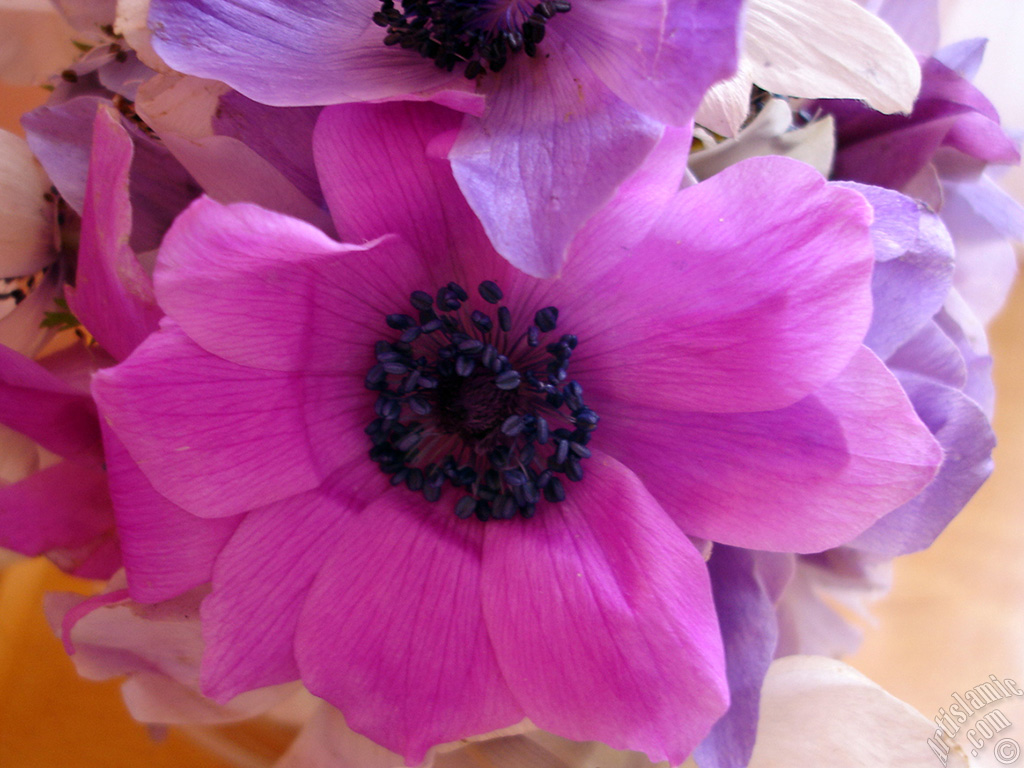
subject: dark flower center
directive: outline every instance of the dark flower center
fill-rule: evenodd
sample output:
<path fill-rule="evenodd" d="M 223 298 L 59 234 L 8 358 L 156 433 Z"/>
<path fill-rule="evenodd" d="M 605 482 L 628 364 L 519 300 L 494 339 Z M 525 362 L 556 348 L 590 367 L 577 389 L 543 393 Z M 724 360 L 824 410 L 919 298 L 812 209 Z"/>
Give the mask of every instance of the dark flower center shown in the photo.
<path fill-rule="evenodd" d="M 458 65 L 465 65 L 464 75 L 471 80 L 487 71 L 498 72 L 504 67 L 509 56 L 522 51 L 531 57 L 536 56 L 538 46 L 545 36 L 546 22 L 557 14 L 568 12 L 571 7 L 567 0 L 544 0 L 534 5 L 522 0 L 399 0 L 400 10 L 393 0 L 381 0 L 381 10 L 373 14 L 373 22 L 386 29 L 384 44 L 413 50 L 434 61 L 437 66 L 450 72 Z"/>
<path fill-rule="evenodd" d="M 376 417 L 365 429 L 373 444 L 369 455 L 391 479 L 393 485 L 403 484 L 431 501 L 439 500 L 446 483 L 466 493 L 454 507 L 459 518 L 475 516 L 482 521 L 534 516 L 539 501 L 562 502 L 566 493 L 563 477 L 578 483 L 583 477 L 582 460 L 591 455 L 587 447 L 599 416 L 584 404 L 582 386 L 567 378 L 568 362 L 579 340 L 569 333 L 542 345 L 557 327 L 558 309 L 550 306 L 536 312 L 531 325 L 514 339 L 512 313 L 506 305 L 498 306 L 495 314 L 465 308 L 469 294 L 455 282 L 438 289 L 435 296 L 416 290 L 409 299 L 417 316 L 401 313 L 387 315 L 386 324 L 397 333 L 397 339 L 375 342 L 376 362 L 366 374 L 365 387 L 377 393 Z M 480 296 L 491 305 L 498 305 L 504 295 L 496 284 L 488 280 L 479 285 Z"/>

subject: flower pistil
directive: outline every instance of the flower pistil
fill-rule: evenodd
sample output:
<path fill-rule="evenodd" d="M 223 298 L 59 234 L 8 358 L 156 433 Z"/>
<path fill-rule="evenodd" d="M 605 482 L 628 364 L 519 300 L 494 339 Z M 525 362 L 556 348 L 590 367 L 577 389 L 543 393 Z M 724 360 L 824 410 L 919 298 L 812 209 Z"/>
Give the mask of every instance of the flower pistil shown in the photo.
<path fill-rule="evenodd" d="M 557 14 L 568 12 L 572 6 L 565 0 L 544 0 L 532 6 L 519 0 L 500 0 L 493 2 L 474 0 L 399 0 L 401 11 L 392 0 L 381 0 L 381 10 L 373 14 L 373 22 L 387 30 L 384 40 L 386 45 L 415 50 L 441 68 L 451 72 L 457 65 L 465 64 L 464 76 L 472 80 L 487 71 L 498 72 L 504 67 L 509 56 L 522 51 L 531 57 L 536 56 L 538 46 L 545 36 L 546 22 Z"/>
<path fill-rule="evenodd" d="M 378 393 L 374 419 L 365 430 L 373 443 L 370 456 L 396 485 L 404 484 L 430 501 L 440 500 L 445 483 L 467 492 L 455 505 L 456 516 L 465 519 L 475 515 L 480 521 L 534 516 L 540 498 L 555 503 L 565 500 L 566 490 L 560 474 L 577 483 L 583 478 L 582 460 L 590 456 L 589 442 L 599 416 L 585 404 L 580 383 L 568 380 L 568 362 L 579 340 L 570 333 L 542 346 L 542 339 L 557 328 L 558 309 L 550 306 L 538 310 L 528 328 L 515 338 L 512 314 L 505 304 L 497 307 L 496 320 L 485 311 L 464 309 L 470 295 L 459 285 L 451 281 L 436 292 L 436 299 L 424 291 L 413 291 L 409 300 L 419 319 L 403 313 L 387 314 L 386 324 L 400 334 L 397 340 L 379 340 L 375 346 L 376 362 L 366 374 L 365 387 Z M 478 292 L 488 304 L 498 305 L 504 294 L 495 282 L 482 281 Z"/>

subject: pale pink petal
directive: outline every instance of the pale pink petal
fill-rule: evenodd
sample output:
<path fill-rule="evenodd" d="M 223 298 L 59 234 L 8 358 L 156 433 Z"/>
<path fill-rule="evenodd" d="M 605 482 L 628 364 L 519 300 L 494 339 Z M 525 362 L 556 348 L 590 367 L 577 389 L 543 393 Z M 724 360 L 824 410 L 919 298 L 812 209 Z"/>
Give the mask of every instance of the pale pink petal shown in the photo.
<path fill-rule="evenodd" d="M 335 550 L 323 566 L 306 601 L 297 638 L 296 651 L 303 679 L 309 689 L 341 710 L 352 729 L 417 764 L 432 745 L 514 724 L 524 717 L 500 673 L 481 613 L 481 567 L 483 523 L 460 520 L 447 509 L 401 489 L 383 496 L 360 512 L 347 515 Z M 529 674 L 546 674 L 536 666 Z"/>
<path fill-rule="evenodd" d="M 3 9 L 3 22 L 0 26 L 0 77 L 7 82 L 18 85 L 39 85 L 54 73 L 71 64 L 79 52 L 72 43 L 76 33 L 60 16 L 48 0 L 19 0 L 13 7 L 8 6 Z"/>
<path fill-rule="evenodd" d="M 135 105 L 137 112 L 159 135 L 164 146 L 198 183 L 206 194 L 223 203 L 250 202 L 306 220 L 326 230 L 330 230 L 330 217 L 275 165 L 242 141 L 232 136 L 216 134 L 215 121 L 227 86 L 216 82 L 168 73 L 154 76 L 140 86 Z"/>
<path fill-rule="evenodd" d="M 634 470 L 682 528 L 690 534 L 733 545 L 766 550 L 812 552 L 843 544 L 920 491 L 932 478 L 941 459 L 941 449 L 917 416 L 894 378 L 872 353 L 863 348 L 840 376 L 801 402 L 782 410 L 745 414 L 674 414 L 649 408 L 596 406 L 603 417 L 594 441 Z"/>
<path fill-rule="evenodd" d="M 55 271 L 51 270 L 39 281 L 29 295 L 8 313 L 0 317 L 0 344 L 31 358 L 37 357 L 55 333 L 52 329 L 41 327 L 47 312 L 56 311 L 56 306 L 53 302 L 59 288 Z"/>
<path fill-rule="evenodd" d="M 351 766 L 361 768 L 402 768 L 407 764 L 403 758 L 349 729 L 342 714 L 336 709 L 325 702 L 321 702 L 312 717 L 303 725 L 302 729 L 287 751 L 275 764 L 275 768 L 337 768 L 341 766 Z"/>
<path fill-rule="evenodd" d="M 828 655 L 837 657 L 852 654 L 862 645 L 863 632 L 849 622 L 847 617 L 836 612 L 834 605 L 836 601 L 831 589 L 822 589 L 825 569 L 807 563 L 805 558 L 789 556 L 793 562 L 794 573 L 776 605 L 779 629 L 777 656 L 805 653 Z M 874 597 L 880 597 L 882 593 L 877 593 Z"/>
<path fill-rule="evenodd" d="M 715 84 L 708 90 L 695 115 L 695 122 L 720 135 L 735 138 L 750 111 L 750 98 L 753 85 L 750 62 L 741 57 L 736 74 Z"/>
<path fill-rule="evenodd" d="M 569 488 L 565 502 L 540 509 L 535 519 L 487 525 L 484 552 L 484 616 L 504 677 L 536 726 L 575 740 L 597 739 L 615 748 L 641 750 L 655 760 L 683 761 L 725 709 L 728 698 L 722 647 L 705 564 L 695 548 L 631 472 L 607 456 L 597 453 L 587 461 L 585 481 Z"/>
<path fill-rule="evenodd" d="M 266 689 L 238 697 L 224 707 L 198 694 L 198 670 L 203 647 L 199 619 L 199 601 L 205 592 L 198 589 L 175 600 L 145 607 L 128 600 L 124 590 L 117 590 L 89 599 L 70 593 L 49 593 L 44 600 L 47 617 L 54 629 L 61 627 L 73 648 L 72 659 L 79 674 L 86 679 L 100 680 L 129 675 L 121 690 L 128 708 L 136 719 L 146 723 L 169 724 L 221 723 L 245 719 L 266 710 L 289 692 L 283 688 Z"/>

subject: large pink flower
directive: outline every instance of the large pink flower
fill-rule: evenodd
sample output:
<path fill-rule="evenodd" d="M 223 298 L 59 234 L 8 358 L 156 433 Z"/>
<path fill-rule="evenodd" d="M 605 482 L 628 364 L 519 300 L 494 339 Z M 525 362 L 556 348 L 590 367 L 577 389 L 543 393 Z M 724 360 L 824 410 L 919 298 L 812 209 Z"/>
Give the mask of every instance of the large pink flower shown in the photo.
<path fill-rule="evenodd" d="M 322 116 L 315 135 L 317 165 L 342 244 L 303 222 L 250 205 L 224 206 L 203 198 L 182 215 L 165 238 L 155 276 L 157 298 L 168 318 L 129 359 L 97 376 L 93 390 L 105 419 L 111 481 L 132 597 L 156 602 L 211 580 L 213 590 L 203 603 L 205 692 L 217 698 L 296 678 L 343 711 L 350 727 L 416 762 L 433 745 L 522 720 L 570 738 L 598 740 L 678 763 L 694 747 L 727 705 L 722 650 L 704 561 L 688 535 L 758 549 L 813 552 L 845 542 L 919 491 L 934 474 L 941 452 L 882 363 L 861 345 L 871 314 L 870 208 L 856 192 L 831 186 L 807 166 L 780 158 L 752 160 L 678 193 L 689 138 L 670 131 L 643 169 L 574 239 L 562 278 L 544 281 L 516 271 L 493 250 L 443 160 L 460 116 L 431 104 L 395 104 L 330 107 Z"/>

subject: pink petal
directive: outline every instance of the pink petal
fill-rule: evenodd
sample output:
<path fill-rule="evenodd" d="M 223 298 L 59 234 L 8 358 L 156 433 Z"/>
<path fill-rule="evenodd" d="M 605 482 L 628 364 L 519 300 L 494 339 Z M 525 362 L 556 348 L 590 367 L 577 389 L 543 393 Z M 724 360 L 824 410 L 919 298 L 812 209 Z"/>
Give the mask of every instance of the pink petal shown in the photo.
<path fill-rule="evenodd" d="M 415 262 L 407 247 L 395 238 L 359 246 L 339 244 L 305 222 L 249 204 L 223 205 L 203 197 L 182 214 L 165 238 L 155 276 L 160 303 L 191 339 L 213 354 L 239 364 L 274 371 L 327 372 L 344 374 L 345 392 L 366 398 L 363 376 L 374 363 L 373 341 L 389 331 L 383 319 L 409 300 L 403 279 L 409 268 L 388 269 L 388 265 Z"/>
<path fill-rule="evenodd" d="M 299 374 L 259 370 L 235 364 L 201 350 L 173 322 L 167 322 L 160 332 L 152 335 L 121 365 L 99 372 L 94 379 L 94 395 L 109 425 L 158 492 L 186 510 L 203 518 L 237 514 L 316 487 L 347 456 L 365 449 L 361 440 L 344 440 L 347 404 L 333 400 L 323 377 L 310 388 Z M 325 430 L 330 423 L 339 428 L 329 444 L 313 444 L 310 427 Z"/>
<path fill-rule="evenodd" d="M 202 672 L 204 693 L 223 702 L 243 691 L 299 678 L 292 652 L 299 613 L 311 583 L 336 543 L 351 536 L 347 529 L 350 503 L 360 507 L 366 500 L 384 493 L 388 481 L 375 464 L 363 458 L 359 463 L 338 473 L 338 478 L 319 489 L 271 504 L 247 515 L 219 557 L 214 570 L 213 591 L 201 606 L 206 646 Z"/>
<path fill-rule="evenodd" d="M 455 272 L 461 263 L 482 260 L 500 270 L 495 279 L 509 269 L 495 252 L 454 180 L 450 163 L 444 159 L 463 120 L 463 114 L 429 103 L 399 102 L 373 105 L 347 105 L 325 108 L 314 132 L 315 158 L 324 193 L 342 239 L 358 242 L 393 233 L 400 235 L 428 262 L 440 265 L 438 271 Z M 432 293 L 436 287 L 413 286 Z M 375 146 L 374 153 L 365 152 L 366 146 Z M 458 279 L 450 273 L 443 281 Z"/>
<path fill-rule="evenodd" d="M 79 249 L 75 286 L 66 288 L 69 307 L 109 353 L 121 361 L 150 333 L 156 330 L 162 312 L 156 304 L 150 279 L 144 272 L 129 244 L 132 228 L 132 212 L 129 197 L 129 174 L 133 152 L 132 140 L 112 110 L 100 108 L 94 122 L 93 143 L 82 218 L 81 244 Z"/>
<path fill-rule="evenodd" d="M 933 478 L 942 451 L 915 413 L 898 383 L 872 353 L 863 348 L 841 375 L 813 395 L 783 410 L 745 414 L 684 414 L 620 405 L 600 410 L 604 417 L 594 440 L 635 471 L 686 533 L 737 546 L 778 551 L 815 552 L 849 541 L 883 515 L 914 496 Z"/>
<path fill-rule="evenodd" d="M 695 548 L 631 472 L 607 456 L 597 453 L 587 461 L 585 481 L 569 488 L 565 503 L 540 509 L 535 519 L 488 525 L 484 549 L 483 604 L 487 627 L 504 675 L 527 715 L 538 727 L 575 740 L 599 740 L 614 748 L 645 751 L 653 760 L 683 761 L 726 708 L 728 697 L 722 648 L 706 566 Z"/>
<path fill-rule="evenodd" d="M 239 517 L 206 519 L 190 514 L 158 493 L 128 453 L 115 433 L 109 427 L 104 434 L 107 469 L 130 595 L 136 600 L 149 603 L 167 600 L 209 581 L 212 574 L 214 560 L 240 522 Z"/>
<path fill-rule="evenodd" d="M 503 71 L 488 95 L 488 107 L 482 119 L 468 117 L 449 155 L 456 180 L 497 250 L 516 267 L 534 276 L 551 277 L 561 273 L 567 247 L 577 229 L 614 195 L 616 188 L 638 168 L 657 142 L 664 127 L 624 103 L 605 86 L 554 31 L 545 38 L 543 57 L 525 60 Z"/>
<path fill-rule="evenodd" d="M 304 609 L 295 648 L 304 681 L 311 691 L 341 709 L 352 730 L 403 756 L 414 766 L 432 745 L 514 724 L 524 717 L 500 674 L 482 616 L 480 579 L 483 524 L 457 519 L 448 506 L 432 504 L 404 490 L 395 490 L 346 520 L 343 535 L 317 578 Z"/>
<path fill-rule="evenodd" d="M 750 159 L 678 194 L 643 240 L 631 250 L 622 249 L 617 238 L 574 253 L 563 278 L 549 291 L 562 312 L 558 324 L 581 338 L 571 371 L 598 402 L 635 403 L 638 396 L 664 410 L 731 412 L 771 409 L 792 404 L 839 373 L 859 347 L 870 320 L 873 250 L 868 228 L 871 212 L 861 195 L 829 185 L 812 168 L 783 157 Z"/>

